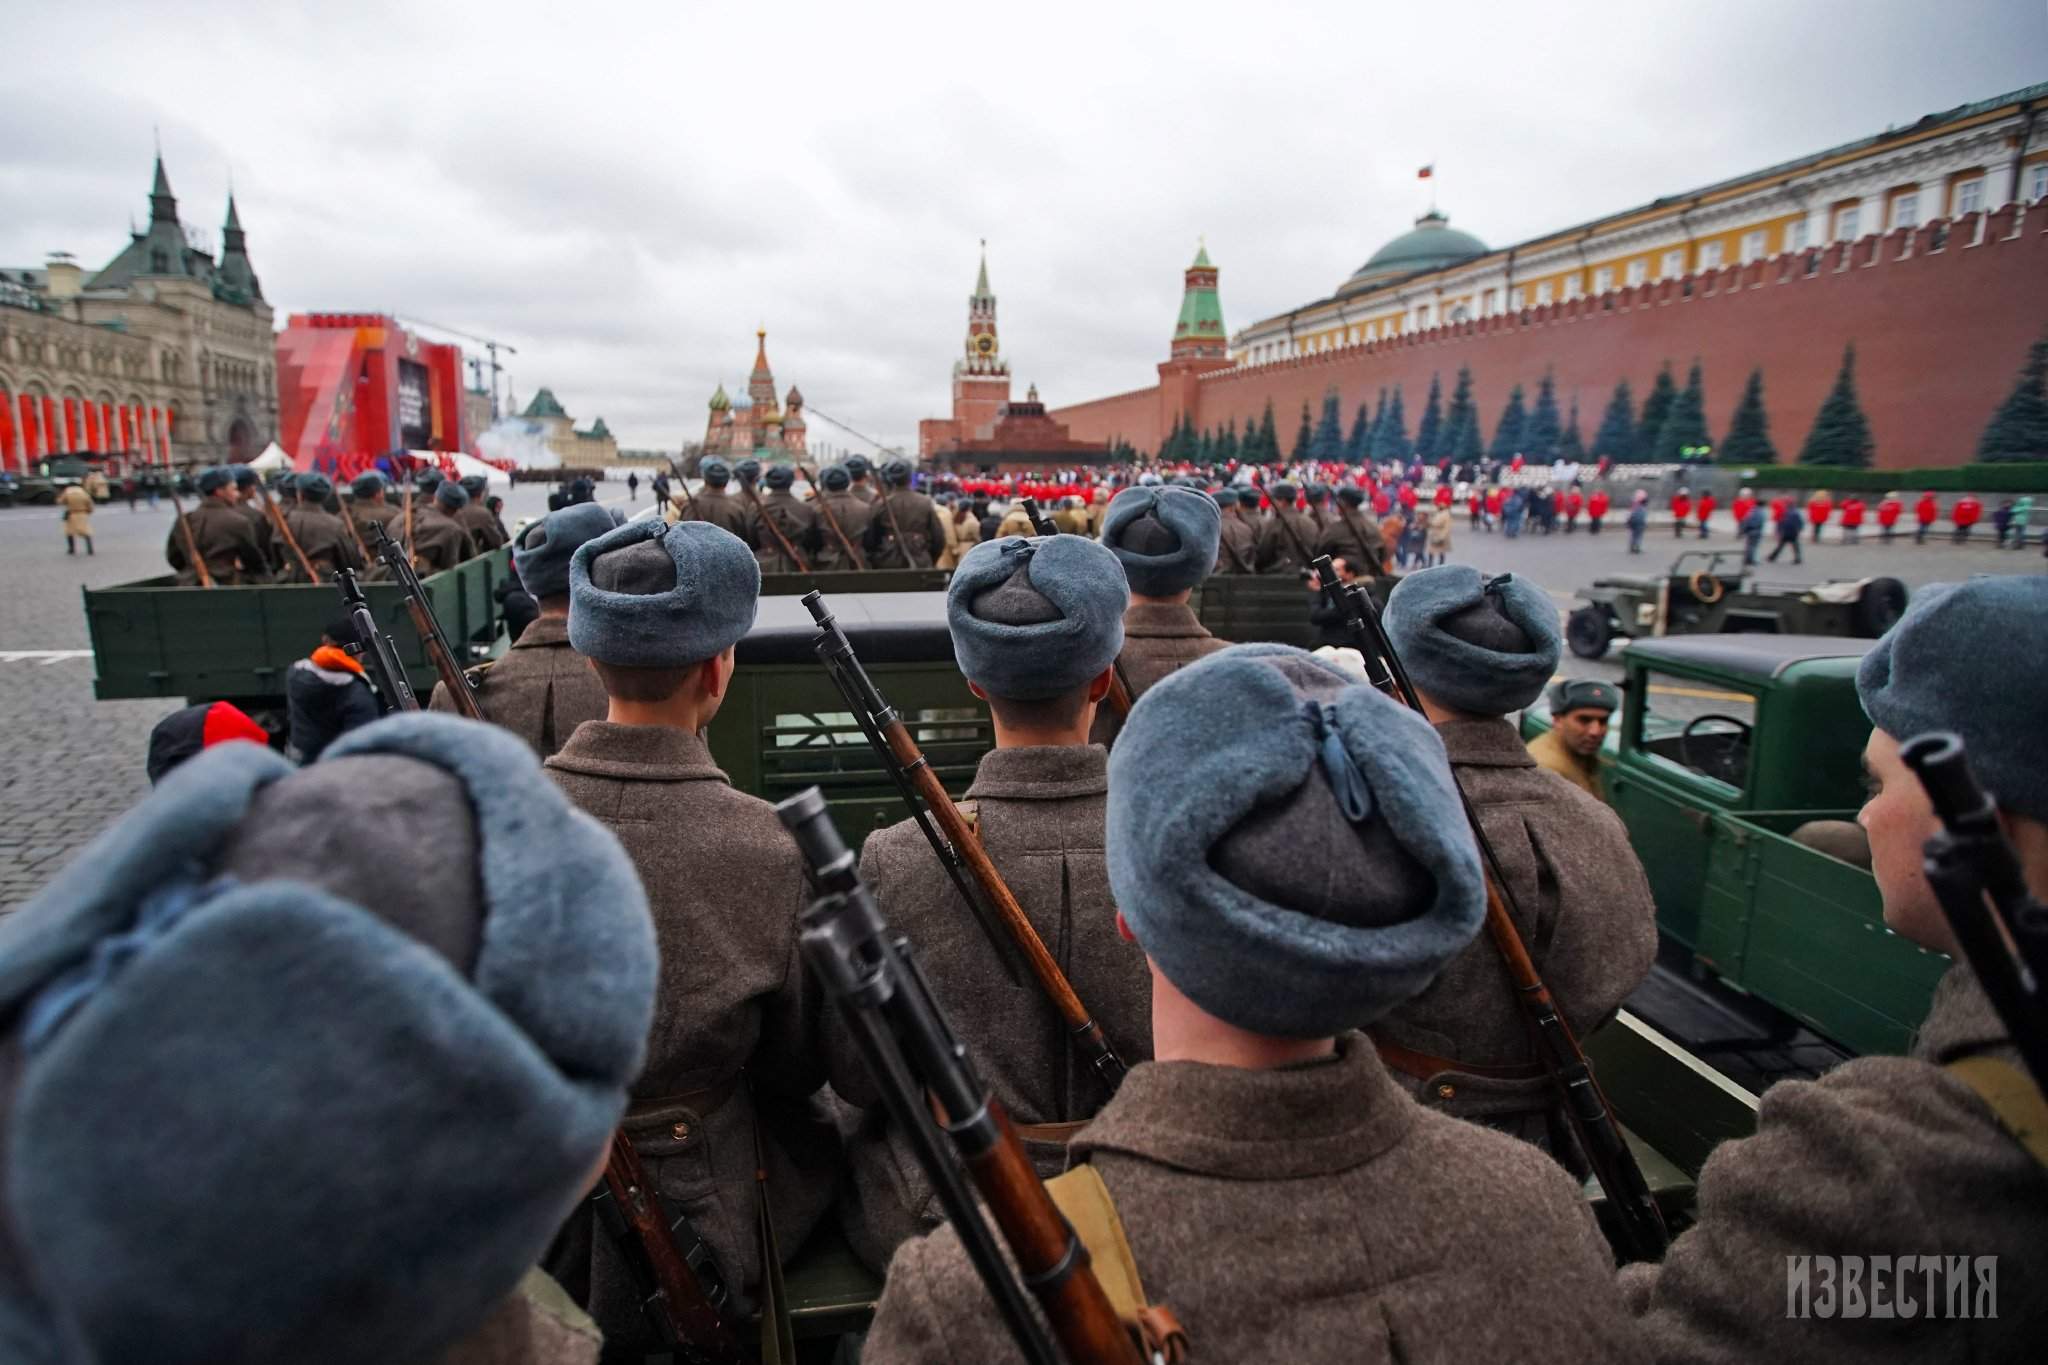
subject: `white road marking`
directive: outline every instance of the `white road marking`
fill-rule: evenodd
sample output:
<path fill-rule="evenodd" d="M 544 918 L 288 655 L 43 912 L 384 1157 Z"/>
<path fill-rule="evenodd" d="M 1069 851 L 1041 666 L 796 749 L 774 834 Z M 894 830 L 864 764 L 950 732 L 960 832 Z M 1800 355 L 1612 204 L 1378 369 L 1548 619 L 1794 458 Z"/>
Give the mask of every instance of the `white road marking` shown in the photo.
<path fill-rule="evenodd" d="M 91 649 L 71 649 L 67 650 L 44 650 L 0 651 L 0 662 L 19 662 L 40 661 L 45 666 L 70 659 L 92 658 Z"/>

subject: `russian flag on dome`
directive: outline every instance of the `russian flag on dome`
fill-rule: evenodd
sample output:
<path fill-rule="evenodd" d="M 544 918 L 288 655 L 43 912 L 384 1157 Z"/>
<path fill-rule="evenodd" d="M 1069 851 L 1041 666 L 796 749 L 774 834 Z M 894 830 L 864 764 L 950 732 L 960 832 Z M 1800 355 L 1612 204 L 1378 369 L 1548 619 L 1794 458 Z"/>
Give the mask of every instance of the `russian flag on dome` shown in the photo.
<path fill-rule="evenodd" d="M 1433 177 L 1433 163 L 1424 165 L 1417 170 L 1418 179 L 1427 179 Z"/>

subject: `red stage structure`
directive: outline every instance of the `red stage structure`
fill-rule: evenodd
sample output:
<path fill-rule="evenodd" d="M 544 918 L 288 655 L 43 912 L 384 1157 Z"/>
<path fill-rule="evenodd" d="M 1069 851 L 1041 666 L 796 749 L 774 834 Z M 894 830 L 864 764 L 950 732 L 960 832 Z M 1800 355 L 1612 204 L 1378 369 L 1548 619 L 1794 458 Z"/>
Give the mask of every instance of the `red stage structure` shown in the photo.
<path fill-rule="evenodd" d="M 378 459 L 395 450 L 449 452 L 468 451 L 471 435 L 463 426 L 462 354 L 456 345 L 427 342 L 385 314 L 294 314 L 277 340 L 279 443 L 300 470 L 316 470 L 340 482 L 377 466 Z"/>

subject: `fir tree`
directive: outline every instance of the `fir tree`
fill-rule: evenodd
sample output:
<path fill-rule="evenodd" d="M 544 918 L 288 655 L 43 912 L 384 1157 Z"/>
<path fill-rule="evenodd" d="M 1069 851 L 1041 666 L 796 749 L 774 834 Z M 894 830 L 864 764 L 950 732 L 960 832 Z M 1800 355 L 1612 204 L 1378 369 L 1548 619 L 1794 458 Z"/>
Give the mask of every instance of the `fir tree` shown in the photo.
<path fill-rule="evenodd" d="M 1311 458 L 1318 463 L 1335 463 L 1343 460 L 1344 442 L 1338 391 L 1333 387 L 1326 392 L 1320 417 L 1311 437 L 1309 447 Z"/>
<path fill-rule="evenodd" d="M 1633 458 L 1635 451 L 1635 426 L 1631 388 L 1627 380 L 1623 379 L 1617 383 L 1596 434 L 1591 453 L 1595 459 L 1605 458 L 1617 461 L 1627 461 Z"/>
<path fill-rule="evenodd" d="M 1587 457 L 1581 436 L 1577 400 L 1573 400 L 1570 411 L 1570 417 L 1559 438 L 1556 449 L 1556 458 L 1575 463 L 1583 463 Z"/>
<path fill-rule="evenodd" d="M 1418 424 L 1414 448 L 1415 456 L 1426 463 L 1436 460 L 1442 437 L 1442 414 L 1439 376 L 1433 374 L 1426 405 Z"/>
<path fill-rule="evenodd" d="M 1350 434 L 1345 444 L 1344 457 L 1346 463 L 1356 465 L 1363 462 L 1369 450 L 1373 426 L 1368 404 L 1361 402 L 1356 411 Z M 1384 389 L 1380 400 L 1384 404 Z"/>
<path fill-rule="evenodd" d="M 1759 368 L 1752 371 L 1739 404 L 1732 417 L 1725 439 L 1716 452 L 1717 463 L 1745 466 L 1772 464 L 1778 459 L 1769 435 L 1767 412 L 1764 405 L 1762 372 Z"/>
<path fill-rule="evenodd" d="M 1484 440 L 1472 395 L 1472 380 L 1469 366 L 1461 366 L 1456 387 L 1449 403 L 1440 437 L 1429 459 L 1439 462 L 1447 457 L 1458 463 L 1477 461 L 1484 453 Z"/>
<path fill-rule="evenodd" d="M 1512 387 L 1510 396 L 1497 425 L 1490 451 L 1491 458 L 1497 461 L 1507 461 L 1517 454 L 1526 454 L 1523 438 L 1528 421 L 1522 386 L 1518 383 Z"/>
<path fill-rule="evenodd" d="M 1537 399 L 1522 435 L 1522 449 L 1530 460 L 1548 464 L 1559 457 L 1560 424 L 1553 377 L 1547 370 L 1541 382 Z"/>
<path fill-rule="evenodd" d="M 1678 392 L 1667 361 L 1661 370 L 1646 401 L 1635 433 L 1636 441 L 1634 454 L 1641 462 L 1652 462 L 1655 458 L 1656 445 Z"/>
<path fill-rule="evenodd" d="M 1234 416 L 1227 426 L 1217 444 L 1215 452 L 1215 462 L 1220 465 L 1226 464 L 1238 458 L 1238 436 Z"/>
<path fill-rule="evenodd" d="M 1390 398 L 1381 435 L 1381 447 L 1384 452 L 1384 458 L 1397 463 L 1405 463 L 1411 454 L 1411 449 L 1406 433 L 1403 395 L 1400 387 L 1396 386 Z"/>
<path fill-rule="evenodd" d="M 1299 428 L 1289 458 L 1292 463 L 1302 463 L 1308 459 L 1313 436 L 1311 405 L 1308 401 L 1304 400 Z"/>
<path fill-rule="evenodd" d="M 1690 369 L 1686 386 L 1676 394 L 1657 433 L 1651 460 L 1656 463 L 1680 463 L 1696 461 L 1702 458 L 1698 452 L 1711 446 L 1705 417 L 1702 367 L 1696 359 Z"/>
<path fill-rule="evenodd" d="M 1833 389 L 1823 403 L 1799 456 L 1801 464 L 1856 468 L 1869 467 L 1875 450 L 1867 422 L 1856 396 L 1853 371 L 1854 346 L 1846 347 L 1844 360 Z"/>
<path fill-rule="evenodd" d="M 1199 439 L 1195 458 L 1198 466 L 1207 467 L 1214 462 L 1216 438 L 1210 430 L 1204 429 Z"/>
<path fill-rule="evenodd" d="M 1279 460 L 1279 446 L 1272 404 L 1270 398 L 1266 403 L 1257 435 L 1255 453 L 1247 456 L 1247 463 L 1270 464 Z"/>
<path fill-rule="evenodd" d="M 1987 462 L 2048 460 L 2048 335 L 2034 343 L 2013 390 L 1994 415 L 1980 438 L 1978 458 Z"/>

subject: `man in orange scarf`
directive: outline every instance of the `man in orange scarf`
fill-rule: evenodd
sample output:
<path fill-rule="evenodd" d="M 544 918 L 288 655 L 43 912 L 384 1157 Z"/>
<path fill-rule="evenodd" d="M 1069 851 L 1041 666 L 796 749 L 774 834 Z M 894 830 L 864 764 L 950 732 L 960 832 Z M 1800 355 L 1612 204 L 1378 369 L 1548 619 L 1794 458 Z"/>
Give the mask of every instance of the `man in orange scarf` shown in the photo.
<path fill-rule="evenodd" d="M 382 712 L 360 664 L 347 648 L 359 642 L 352 622 L 344 616 L 325 625 L 320 643 L 308 658 L 295 661 L 287 672 L 288 756 L 301 763 L 311 763 L 334 740 L 353 728 L 376 720 Z"/>

